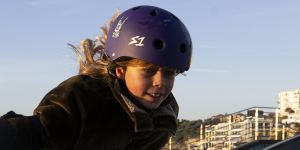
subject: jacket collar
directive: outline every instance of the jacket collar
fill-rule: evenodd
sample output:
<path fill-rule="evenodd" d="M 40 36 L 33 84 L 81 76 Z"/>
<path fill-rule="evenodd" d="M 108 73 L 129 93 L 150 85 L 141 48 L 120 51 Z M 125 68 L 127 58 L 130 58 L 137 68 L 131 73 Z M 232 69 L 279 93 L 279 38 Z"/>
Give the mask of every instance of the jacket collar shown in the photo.
<path fill-rule="evenodd" d="M 119 82 L 117 78 L 110 86 L 112 92 L 114 96 L 121 105 L 126 112 L 134 123 L 134 128 L 135 132 L 150 131 L 155 130 L 153 129 L 166 130 L 170 130 L 174 135 L 177 128 L 176 117 L 177 119 L 177 114 L 172 108 L 170 104 L 163 104 L 153 111 L 148 113 L 146 110 L 140 107 L 134 103 L 129 99 L 132 97 L 127 96 L 125 96 L 129 94 L 125 94 L 124 90 L 121 85 L 120 80 Z M 174 100 L 176 100 L 175 99 L 171 93 L 165 101 Z"/>

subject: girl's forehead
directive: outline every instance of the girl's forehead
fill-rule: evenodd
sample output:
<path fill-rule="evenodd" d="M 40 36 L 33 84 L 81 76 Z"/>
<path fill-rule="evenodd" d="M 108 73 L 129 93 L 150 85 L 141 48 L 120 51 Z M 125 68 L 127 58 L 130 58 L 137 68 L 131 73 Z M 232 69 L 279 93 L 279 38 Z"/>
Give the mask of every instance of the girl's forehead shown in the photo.
<path fill-rule="evenodd" d="M 145 69 L 153 69 L 158 70 L 173 71 L 177 71 L 177 69 L 169 67 L 165 67 L 152 64 L 139 64 L 137 65 L 129 65 L 129 67 L 133 67 Z"/>
<path fill-rule="evenodd" d="M 127 66 L 134 67 L 149 68 L 157 69 L 168 70 L 176 70 L 174 71 L 179 70 L 174 68 L 163 66 L 161 66 L 150 63 L 147 62 L 139 59 L 134 59 L 130 60 L 127 64 Z"/>

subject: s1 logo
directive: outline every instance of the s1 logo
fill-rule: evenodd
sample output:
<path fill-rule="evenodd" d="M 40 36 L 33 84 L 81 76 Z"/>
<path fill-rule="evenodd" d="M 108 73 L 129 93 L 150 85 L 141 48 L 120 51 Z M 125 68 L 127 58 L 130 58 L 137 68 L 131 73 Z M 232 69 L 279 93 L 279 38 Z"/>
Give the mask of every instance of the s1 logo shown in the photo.
<path fill-rule="evenodd" d="M 136 46 L 143 46 L 143 44 L 144 46 L 143 41 L 145 37 L 135 36 L 136 37 L 132 37 L 130 42 L 127 44 L 130 45 L 134 44 Z"/>

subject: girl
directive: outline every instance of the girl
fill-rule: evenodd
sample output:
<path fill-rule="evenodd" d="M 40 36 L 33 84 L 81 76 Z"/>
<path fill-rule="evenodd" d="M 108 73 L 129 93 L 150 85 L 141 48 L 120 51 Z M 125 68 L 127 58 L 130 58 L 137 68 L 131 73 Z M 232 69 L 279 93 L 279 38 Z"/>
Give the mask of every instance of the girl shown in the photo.
<path fill-rule="evenodd" d="M 93 41 L 89 39 L 83 40 L 79 48 L 71 45 L 77 54 L 80 65 L 79 75 L 69 78 L 48 93 L 34 111 L 34 116 L 25 116 L 9 112 L 0 118 L 0 149 L 20 149 L 24 150 L 28 149 L 80 150 L 102 150 L 123 149 L 152 150 L 161 149 L 166 143 L 170 136 L 175 134 L 177 127 L 178 106 L 171 92 L 176 75 L 188 70 L 190 66 L 192 51 L 192 43 L 188 32 L 183 23 L 171 13 L 161 8 L 150 6 L 139 6 L 130 9 L 115 17 L 102 29 L 104 34 Z"/>

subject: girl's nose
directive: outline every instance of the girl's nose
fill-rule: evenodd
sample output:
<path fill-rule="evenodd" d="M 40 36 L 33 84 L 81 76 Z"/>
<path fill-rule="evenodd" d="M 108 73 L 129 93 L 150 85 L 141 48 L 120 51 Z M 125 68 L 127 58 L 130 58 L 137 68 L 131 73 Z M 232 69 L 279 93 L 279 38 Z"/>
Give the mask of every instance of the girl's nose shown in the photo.
<path fill-rule="evenodd" d="M 158 87 L 162 87 L 164 83 L 164 76 L 161 70 L 158 70 L 153 76 L 153 86 Z"/>

